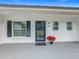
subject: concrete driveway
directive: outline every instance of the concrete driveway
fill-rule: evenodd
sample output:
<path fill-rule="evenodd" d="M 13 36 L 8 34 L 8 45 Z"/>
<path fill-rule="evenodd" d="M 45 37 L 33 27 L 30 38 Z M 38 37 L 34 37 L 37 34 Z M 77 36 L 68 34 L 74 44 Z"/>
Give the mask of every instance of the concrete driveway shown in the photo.
<path fill-rule="evenodd" d="M 79 43 L 56 43 L 53 45 L 48 44 L 45 46 L 35 46 L 35 44 L 22 43 L 24 44 L 20 43 L 22 44 L 4 44 L 0 45 L 0 59 L 79 59 Z"/>

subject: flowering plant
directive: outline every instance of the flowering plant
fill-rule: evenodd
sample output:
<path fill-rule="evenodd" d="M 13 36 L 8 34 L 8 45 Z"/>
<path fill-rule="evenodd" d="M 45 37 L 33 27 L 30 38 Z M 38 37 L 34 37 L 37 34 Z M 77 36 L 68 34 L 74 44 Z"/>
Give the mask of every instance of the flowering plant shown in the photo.
<path fill-rule="evenodd" d="M 49 35 L 47 38 L 48 42 L 49 40 L 52 45 L 53 41 L 55 41 L 57 39 L 55 38 L 57 37 Z"/>

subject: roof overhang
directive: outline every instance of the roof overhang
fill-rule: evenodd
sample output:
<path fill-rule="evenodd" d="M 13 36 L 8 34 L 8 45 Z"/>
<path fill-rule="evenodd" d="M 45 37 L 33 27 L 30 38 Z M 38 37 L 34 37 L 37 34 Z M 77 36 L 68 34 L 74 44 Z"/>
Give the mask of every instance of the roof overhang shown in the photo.
<path fill-rule="evenodd" d="M 74 14 L 79 15 L 79 8 L 77 7 L 64 7 L 52 6 L 38 6 L 26 5 L 12 5 L 4 4 L 0 4 L 0 10 L 5 9 L 6 11 L 6 9 L 11 10 L 15 9 L 13 10 L 28 10 L 37 11 L 41 12 L 39 11 L 43 12 L 47 12 L 53 14 L 51 13 L 58 14 Z"/>

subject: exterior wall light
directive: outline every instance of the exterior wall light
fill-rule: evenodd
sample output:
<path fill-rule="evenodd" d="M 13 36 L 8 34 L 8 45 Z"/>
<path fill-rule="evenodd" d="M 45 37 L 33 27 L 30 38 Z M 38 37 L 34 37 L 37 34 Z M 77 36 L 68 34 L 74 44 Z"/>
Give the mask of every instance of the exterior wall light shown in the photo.
<path fill-rule="evenodd" d="M 52 26 L 51 25 L 49 21 L 48 23 L 48 27 Z"/>

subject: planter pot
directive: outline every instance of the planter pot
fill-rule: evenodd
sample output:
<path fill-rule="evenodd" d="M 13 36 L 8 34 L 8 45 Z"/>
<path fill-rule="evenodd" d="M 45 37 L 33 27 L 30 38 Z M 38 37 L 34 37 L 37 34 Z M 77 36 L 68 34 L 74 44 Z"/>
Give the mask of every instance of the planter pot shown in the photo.
<path fill-rule="evenodd" d="M 51 44 L 53 44 L 52 40 L 50 43 Z"/>

